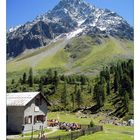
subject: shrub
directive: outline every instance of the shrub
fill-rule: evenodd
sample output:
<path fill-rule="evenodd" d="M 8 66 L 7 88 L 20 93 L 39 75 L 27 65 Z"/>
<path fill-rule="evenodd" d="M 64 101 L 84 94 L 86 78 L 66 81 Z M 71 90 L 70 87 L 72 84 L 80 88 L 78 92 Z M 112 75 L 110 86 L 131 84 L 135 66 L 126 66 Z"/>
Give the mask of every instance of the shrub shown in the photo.
<path fill-rule="evenodd" d="M 95 124 L 94 123 L 92 119 L 90 122 L 90 127 L 94 127 Z"/>

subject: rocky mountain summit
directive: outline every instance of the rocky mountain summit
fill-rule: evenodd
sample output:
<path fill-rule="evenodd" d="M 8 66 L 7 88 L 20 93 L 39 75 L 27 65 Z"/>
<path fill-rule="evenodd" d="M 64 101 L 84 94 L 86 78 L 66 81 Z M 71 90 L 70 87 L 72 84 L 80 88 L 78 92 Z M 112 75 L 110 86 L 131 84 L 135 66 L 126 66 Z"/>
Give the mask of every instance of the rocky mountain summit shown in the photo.
<path fill-rule="evenodd" d="M 26 24 L 10 29 L 7 33 L 7 58 L 14 57 L 16 57 L 27 49 L 33 49 L 47 45 L 48 43 L 60 35 L 61 35 L 65 34 L 69 39 L 72 37 L 76 36 L 77 34 L 81 34 L 94 35 L 94 36 L 98 35 L 107 37 L 112 36 L 116 38 L 126 39 L 129 40 L 133 40 L 133 28 L 120 16 L 118 14 L 107 9 L 101 9 L 97 8 L 82 0 L 60 0 L 60 2 L 50 11 L 46 13 L 35 18 L 33 21 L 25 23 Z"/>

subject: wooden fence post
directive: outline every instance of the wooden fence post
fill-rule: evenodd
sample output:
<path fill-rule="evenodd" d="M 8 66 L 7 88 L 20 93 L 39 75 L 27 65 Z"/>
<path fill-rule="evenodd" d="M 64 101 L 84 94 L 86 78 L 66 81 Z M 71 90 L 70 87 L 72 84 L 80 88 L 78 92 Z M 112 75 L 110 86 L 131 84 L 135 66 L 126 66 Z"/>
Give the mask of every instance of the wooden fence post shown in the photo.
<path fill-rule="evenodd" d="M 73 133 L 71 131 L 71 140 L 73 140 Z"/>
<path fill-rule="evenodd" d="M 83 128 L 82 133 L 84 136 L 85 134 L 85 130 Z"/>
<path fill-rule="evenodd" d="M 103 131 L 103 126 L 101 126 L 101 131 Z"/>
<path fill-rule="evenodd" d="M 33 125 L 32 127 L 31 138 L 31 140 L 33 140 Z"/>

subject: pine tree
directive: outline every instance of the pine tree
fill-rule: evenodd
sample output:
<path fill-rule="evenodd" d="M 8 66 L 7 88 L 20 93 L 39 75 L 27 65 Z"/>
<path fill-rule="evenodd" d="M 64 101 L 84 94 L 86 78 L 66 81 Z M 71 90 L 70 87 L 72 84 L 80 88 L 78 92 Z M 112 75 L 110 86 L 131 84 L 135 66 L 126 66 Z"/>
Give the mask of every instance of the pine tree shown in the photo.
<path fill-rule="evenodd" d="M 77 105 L 79 109 L 82 103 L 82 98 L 80 85 L 77 91 L 76 98 Z"/>
<path fill-rule="evenodd" d="M 74 111 L 75 109 L 75 96 L 74 91 L 71 95 L 72 107 Z"/>
<path fill-rule="evenodd" d="M 85 85 L 86 83 L 86 77 L 83 75 L 81 75 L 80 79 L 81 85 Z"/>
<path fill-rule="evenodd" d="M 60 76 L 60 80 L 65 81 L 65 77 L 66 76 L 62 75 Z"/>
<path fill-rule="evenodd" d="M 64 84 L 64 89 L 61 95 L 61 102 L 63 105 L 65 109 L 66 109 L 66 108 L 68 104 L 68 96 L 67 89 L 67 85 L 66 80 Z"/>
<path fill-rule="evenodd" d="M 120 81 L 122 78 L 123 77 L 123 70 L 122 70 L 122 65 L 118 62 L 118 64 L 117 64 L 117 74 L 119 74 L 117 75 L 118 76 L 118 80 Z M 119 76 L 118 75 L 119 75 Z"/>
<path fill-rule="evenodd" d="M 58 72 L 56 71 L 54 71 L 54 80 L 55 92 L 58 86 L 59 81 Z"/>
<path fill-rule="evenodd" d="M 100 76 L 100 82 L 101 84 L 105 84 L 106 80 L 105 80 L 104 76 Z"/>
<path fill-rule="evenodd" d="M 110 74 L 114 74 L 116 68 L 112 63 L 112 66 L 110 68 Z"/>
<path fill-rule="evenodd" d="M 110 72 L 108 67 L 106 67 L 106 81 L 110 81 Z"/>
<path fill-rule="evenodd" d="M 110 92 L 111 89 L 110 88 L 110 81 L 107 81 L 107 95 L 110 95 L 111 90 Z"/>
<path fill-rule="evenodd" d="M 33 72 L 31 67 L 29 71 L 28 83 L 30 87 L 33 87 Z"/>
<path fill-rule="evenodd" d="M 124 99 L 123 103 L 124 101 L 124 106 L 126 110 L 127 113 L 129 110 L 129 96 L 127 92 L 123 93 L 125 94 Z"/>
<path fill-rule="evenodd" d="M 103 84 L 101 86 L 101 92 L 100 90 L 102 98 L 102 102 L 104 103 L 106 99 L 106 86 L 107 85 Z"/>
<path fill-rule="evenodd" d="M 47 81 L 46 82 L 50 84 L 51 83 L 53 82 L 53 73 L 52 69 L 49 69 L 47 72 Z"/>
<path fill-rule="evenodd" d="M 75 110 L 75 100 L 77 99 L 75 99 L 77 92 L 77 84 L 75 84 L 74 91 L 72 94 L 72 102 L 73 110 Z"/>
<path fill-rule="evenodd" d="M 100 77 L 100 84 L 99 82 L 100 86 L 101 90 L 100 88 L 101 92 L 100 90 L 101 93 L 102 99 L 103 104 L 105 101 L 107 88 L 106 90 L 106 82 L 104 77 Z"/>
<path fill-rule="evenodd" d="M 96 101 L 98 107 L 101 107 L 103 104 L 103 100 L 102 97 L 103 99 L 102 94 L 102 85 L 101 85 L 98 83 L 97 83 L 94 88 L 94 92 Z"/>
<path fill-rule="evenodd" d="M 94 123 L 92 119 L 90 122 L 90 127 L 94 127 L 95 124 Z"/>
<path fill-rule="evenodd" d="M 133 99 L 133 89 L 131 80 L 128 75 L 124 74 L 123 78 L 121 82 L 122 90 L 123 92 L 127 91 L 125 92 L 129 93 L 130 100 L 131 99 Z M 123 94 L 123 93 L 122 92 L 122 94 Z"/>
<path fill-rule="evenodd" d="M 26 84 L 27 77 L 25 72 L 23 75 L 22 83 L 25 84 Z"/>
<path fill-rule="evenodd" d="M 117 73 L 116 72 L 114 79 L 114 93 L 116 93 L 119 89 L 119 78 Z"/>
<path fill-rule="evenodd" d="M 21 77 L 20 77 L 18 81 L 18 84 L 19 82 L 22 86 L 23 82 L 22 84 L 23 81 Z"/>
<path fill-rule="evenodd" d="M 15 82 L 15 80 L 13 78 L 11 84 L 14 84 Z"/>
<path fill-rule="evenodd" d="M 129 60 L 127 64 L 129 66 L 127 66 L 129 71 L 129 75 L 131 79 L 131 80 L 133 84 L 134 78 L 134 66 L 133 62 L 134 64 L 133 60 Z"/>

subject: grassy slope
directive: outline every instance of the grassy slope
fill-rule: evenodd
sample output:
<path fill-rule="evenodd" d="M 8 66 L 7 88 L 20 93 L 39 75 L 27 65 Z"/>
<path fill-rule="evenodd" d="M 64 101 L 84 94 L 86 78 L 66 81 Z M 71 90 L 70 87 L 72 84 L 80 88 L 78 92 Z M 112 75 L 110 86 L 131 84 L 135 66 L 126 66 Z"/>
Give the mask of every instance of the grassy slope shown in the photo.
<path fill-rule="evenodd" d="M 64 50 L 64 44 L 62 40 L 55 43 L 52 43 L 50 46 L 33 51 L 26 54 L 24 54 L 13 60 L 7 62 L 7 72 L 21 71 L 24 70 L 29 69 L 29 67 L 33 67 L 36 70 L 40 70 L 55 67 L 60 67 L 65 70 L 67 74 L 76 73 L 78 73 L 82 71 L 88 73 L 95 73 L 104 65 L 106 65 L 118 59 L 131 58 L 133 58 L 133 42 L 129 41 L 116 39 L 112 38 L 108 39 L 101 39 L 103 43 L 103 44 L 99 45 L 95 45 L 94 39 L 90 37 L 84 36 L 79 38 L 78 37 L 73 39 L 70 43 L 73 47 L 69 52 Z M 70 59 L 70 55 L 75 55 L 76 53 L 77 55 L 76 59 Z M 58 50 L 55 52 L 56 48 Z"/>
<path fill-rule="evenodd" d="M 67 59 L 66 58 L 67 54 L 64 54 L 62 48 L 59 48 L 62 46 L 60 46 L 63 42 L 63 40 L 60 40 L 56 42 L 49 45 L 45 47 L 39 48 L 33 51 L 34 50 L 28 51 L 29 52 L 23 54 L 12 60 L 8 61 L 7 62 L 7 72 L 8 72 L 25 71 L 31 67 L 35 68 L 36 70 L 36 68 L 41 69 L 45 67 L 46 68 L 47 66 L 47 68 L 52 66 L 47 63 L 48 62 L 51 64 L 51 62 L 48 61 L 50 60 L 52 60 L 54 57 L 55 61 L 60 60 L 60 64 L 60 65 L 58 64 L 60 66 L 62 66 L 61 64 L 64 63 L 61 61 L 64 61 L 63 58 Z M 48 60 L 45 64 L 44 62 L 47 58 Z M 64 55 L 63 54 L 65 55 L 60 58 L 60 55 Z M 53 60 L 52 64 L 54 62 Z M 53 64 L 56 65 L 56 64 L 57 63 Z M 58 47 L 58 51 L 57 49 Z M 56 49 L 56 53 L 55 51 Z"/>
<path fill-rule="evenodd" d="M 133 136 L 134 132 L 133 133 L 134 129 L 133 127 L 123 126 L 106 125 L 104 125 L 104 126 L 104 131 L 102 132 L 98 132 L 94 134 L 90 135 L 83 136 L 77 139 L 78 140 L 94 140 L 92 139 L 99 140 L 133 140 L 134 138 L 134 134 Z"/>
<path fill-rule="evenodd" d="M 89 54 L 75 62 L 74 66 L 73 67 L 75 68 L 80 67 L 80 71 L 83 70 L 81 71 L 89 70 L 86 72 L 90 71 L 93 71 L 93 73 L 97 71 L 102 67 L 119 59 L 123 59 L 129 57 L 127 58 L 132 58 L 133 56 L 133 44 L 130 42 L 124 41 L 124 42 L 114 39 L 106 39 L 104 43 L 98 46 L 93 45 L 92 47 L 92 51 Z"/>
<path fill-rule="evenodd" d="M 49 68 L 60 67 L 64 67 L 65 63 L 66 64 L 68 57 L 68 55 L 64 52 L 63 48 L 62 50 L 58 51 L 55 55 L 48 58 L 47 57 L 42 60 L 37 64 L 36 69 L 42 69 Z"/>

